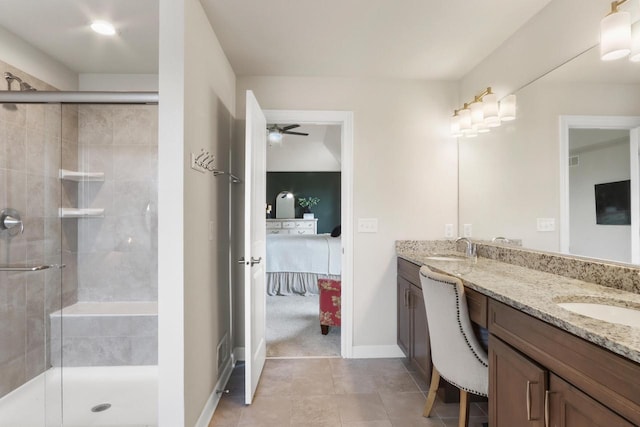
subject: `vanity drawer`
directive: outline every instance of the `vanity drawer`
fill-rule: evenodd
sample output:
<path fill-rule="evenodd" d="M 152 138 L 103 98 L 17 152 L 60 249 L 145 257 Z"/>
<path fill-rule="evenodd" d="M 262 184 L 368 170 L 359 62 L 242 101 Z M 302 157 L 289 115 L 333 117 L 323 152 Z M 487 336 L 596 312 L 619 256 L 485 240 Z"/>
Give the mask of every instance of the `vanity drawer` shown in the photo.
<path fill-rule="evenodd" d="M 398 275 L 421 289 L 419 274 L 420 266 L 404 259 L 398 258 L 397 267 Z"/>
<path fill-rule="evenodd" d="M 465 292 L 469 314 L 471 321 L 487 329 L 487 315 L 488 297 L 472 289 L 465 287 Z"/>

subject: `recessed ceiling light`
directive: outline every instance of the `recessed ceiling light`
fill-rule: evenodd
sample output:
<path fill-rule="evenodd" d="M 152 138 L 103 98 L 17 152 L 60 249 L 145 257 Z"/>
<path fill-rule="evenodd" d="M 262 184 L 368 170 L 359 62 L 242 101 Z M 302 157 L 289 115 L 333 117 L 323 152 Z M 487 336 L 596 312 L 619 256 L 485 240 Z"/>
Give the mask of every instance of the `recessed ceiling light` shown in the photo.
<path fill-rule="evenodd" d="M 100 34 L 105 35 L 115 35 L 116 33 L 114 26 L 110 23 L 106 21 L 102 20 L 96 20 L 98 21 L 94 21 L 91 25 L 92 30 Z"/>

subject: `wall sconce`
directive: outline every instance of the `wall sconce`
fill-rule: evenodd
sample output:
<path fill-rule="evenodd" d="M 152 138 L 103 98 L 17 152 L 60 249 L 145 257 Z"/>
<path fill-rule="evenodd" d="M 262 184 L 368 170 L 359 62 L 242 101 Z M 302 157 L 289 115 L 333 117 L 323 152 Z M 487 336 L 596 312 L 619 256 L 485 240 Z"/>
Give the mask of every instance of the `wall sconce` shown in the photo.
<path fill-rule="evenodd" d="M 461 109 L 454 110 L 454 113 L 451 119 L 451 134 L 455 137 L 465 136 L 470 138 L 475 137 L 480 133 L 487 133 L 493 128 L 500 126 L 502 122 L 516 119 L 516 96 L 512 94 L 505 97 L 499 103 L 496 95 L 492 91 L 490 86 L 482 92 L 476 96 L 471 103 L 465 103 Z"/>
<path fill-rule="evenodd" d="M 601 20 L 600 27 L 600 44 L 601 60 L 606 61 L 619 59 L 628 56 L 632 62 L 640 62 L 640 22 L 636 22 L 632 27 L 631 20 L 631 14 L 626 11 L 622 11 L 618 8 L 629 0 L 616 0 L 611 3 L 611 12 Z"/>

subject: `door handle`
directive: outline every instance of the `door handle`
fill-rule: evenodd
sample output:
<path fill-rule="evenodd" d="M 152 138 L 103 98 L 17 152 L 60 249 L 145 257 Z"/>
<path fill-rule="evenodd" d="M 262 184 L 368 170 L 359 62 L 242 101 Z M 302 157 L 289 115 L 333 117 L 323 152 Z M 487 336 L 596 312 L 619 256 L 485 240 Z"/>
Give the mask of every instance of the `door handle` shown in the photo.
<path fill-rule="evenodd" d="M 246 262 L 244 257 L 242 257 L 238 259 L 237 262 L 239 264 L 243 264 L 243 266 Z"/>
<path fill-rule="evenodd" d="M 527 421 L 531 421 L 533 420 L 531 414 L 531 385 L 533 384 L 537 385 L 537 382 L 535 382 L 527 381 L 526 388 L 526 403 L 527 417 Z"/>
<path fill-rule="evenodd" d="M 250 264 L 252 266 L 261 262 L 262 258 L 263 257 L 259 257 L 258 259 L 256 259 L 253 257 L 251 257 Z"/>
<path fill-rule="evenodd" d="M 549 404 L 550 394 L 551 394 L 549 390 L 545 390 L 544 409 L 544 427 L 549 427 L 549 420 L 550 416 L 549 411 Z"/>

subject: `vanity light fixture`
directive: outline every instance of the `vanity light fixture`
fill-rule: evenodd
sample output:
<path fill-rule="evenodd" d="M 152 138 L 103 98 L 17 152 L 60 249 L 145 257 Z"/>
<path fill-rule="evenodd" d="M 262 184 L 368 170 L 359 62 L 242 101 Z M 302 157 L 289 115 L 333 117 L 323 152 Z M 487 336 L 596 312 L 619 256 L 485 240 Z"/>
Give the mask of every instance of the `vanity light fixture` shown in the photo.
<path fill-rule="evenodd" d="M 619 59 L 628 56 L 631 61 L 636 62 L 640 62 L 640 23 L 631 24 L 631 15 L 629 12 L 620 10 L 620 6 L 628 2 L 628 0 L 614 0 L 611 4 L 611 12 L 601 20 L 600 27 L 600 51 L 602 60 L 607 61 Z"/>
<path fill-rule="evenodd" d="M 95 20 L 91 25 L 91 29 L 95 32 L 104 35 L 111 36 L 116 34 L 116 31 L 113 25 L 109 22 L 102 20 Z"/>
<path fill-rule="evenodd" d="M 498 103 L 497 95 L 493 93 L 491 87 L 487 87 L 484 91 L 477 95 L 471 103 L 465 103 L 462 109 L 454 110 L 454 114 L 451 119 L 451 134 L 455 137 L 463 136 L 470 137 L 474 137 L 481 133 L 488 133 L 492 128 L 500 126 L 502 121 L 508 121 L 516 119 L 516 96 L 512 94 L 507 96 Z"/>

